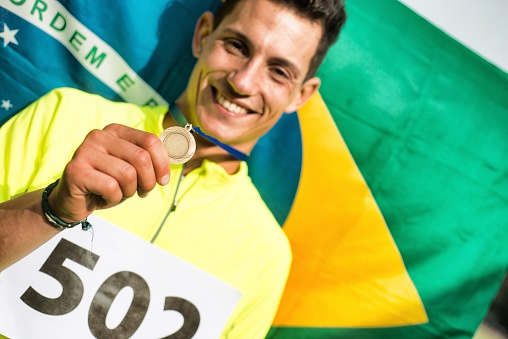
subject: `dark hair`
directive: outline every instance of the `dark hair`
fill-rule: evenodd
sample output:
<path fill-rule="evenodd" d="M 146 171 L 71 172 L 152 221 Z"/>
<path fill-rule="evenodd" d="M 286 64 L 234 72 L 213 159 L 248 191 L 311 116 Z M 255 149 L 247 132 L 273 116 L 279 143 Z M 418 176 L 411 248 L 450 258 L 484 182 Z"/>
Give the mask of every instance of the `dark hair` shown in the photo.
<path fill-rule="evenodd" d="M 346 20 L 345 4 L 343 0 L 268 0 L 292 10 L 298 15 L 313 22 L 318 22 L 322 25 L 323 33 L 319 42 L 316 52 L 311 61 L 309 66 L 309 70 L 305 78 L 307 80 L 315 75 L 325 56 L 329 48 L 337 39 L 340 31 Z M 226 16 L 230 14 L 238 3 L 242 1 L 257 1 L 255 0 L 225 0 L 221 5 L 215 15 L 214 22 L 214 27 L 218 26 Z"/>

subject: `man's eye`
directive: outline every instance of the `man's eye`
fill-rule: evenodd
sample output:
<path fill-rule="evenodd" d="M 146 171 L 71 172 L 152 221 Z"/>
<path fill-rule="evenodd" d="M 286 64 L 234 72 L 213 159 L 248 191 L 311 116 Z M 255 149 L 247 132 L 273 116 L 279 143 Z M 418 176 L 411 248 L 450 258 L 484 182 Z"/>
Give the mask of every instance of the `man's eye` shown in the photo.
<path fill-rule="evenodd" d="M 284 69 L 279 67 L 273 67 L 271 70 L 272 73 L 275 78 L 281 80 L 289 79 L 290 77 L 289 73 Z"/>
<path fill-rule="evenodd" d="M 236 54 L 241 53 L 239 54 L 245 55 L 247 54 L 247 50 L 244 44 L 241 42 L 237 40 L 233 39 L 226 39 L 225 41 L 224 39 L 225 46 L 227 51 L 231 53 Z"/>

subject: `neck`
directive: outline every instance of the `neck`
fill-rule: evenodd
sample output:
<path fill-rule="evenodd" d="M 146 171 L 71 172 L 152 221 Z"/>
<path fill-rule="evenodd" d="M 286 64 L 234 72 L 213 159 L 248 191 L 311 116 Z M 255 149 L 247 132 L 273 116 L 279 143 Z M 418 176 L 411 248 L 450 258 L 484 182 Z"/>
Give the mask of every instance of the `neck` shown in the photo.
<path fill-rule="evenodd" d="M 223 167 L 228 174 L 235 174 L 239 169 L 240 161 L 231 155 L 225 150 L 202 137 L 195 132 L 194 135 L 196 142 L 196 150 L 193 156 L 186 164 L 184 170 L 184 174 L 186 174 L 192 170 L 201 166 L 205 159 L 212 161 Z M 165 117 L 163 123 L 163 128 L 165 129 L 174 126 L 181 126 L 168 112 Z"/>

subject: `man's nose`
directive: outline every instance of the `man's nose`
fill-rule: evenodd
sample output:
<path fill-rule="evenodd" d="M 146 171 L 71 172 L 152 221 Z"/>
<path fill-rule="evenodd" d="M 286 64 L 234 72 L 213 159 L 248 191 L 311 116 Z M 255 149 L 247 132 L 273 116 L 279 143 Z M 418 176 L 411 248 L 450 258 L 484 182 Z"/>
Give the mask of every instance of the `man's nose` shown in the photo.
<path fill-rule="evenodd" d="M 263 76 L 262 71 L 261 65 L 253 60 L 250 61 L 242 65 L 237 69 L 231 72 L 228 76 L 228 82 L 237 93 L 241 95 L 248 96 L 252 95 L 256 93 L 260 87 L 260 82 Z"/>

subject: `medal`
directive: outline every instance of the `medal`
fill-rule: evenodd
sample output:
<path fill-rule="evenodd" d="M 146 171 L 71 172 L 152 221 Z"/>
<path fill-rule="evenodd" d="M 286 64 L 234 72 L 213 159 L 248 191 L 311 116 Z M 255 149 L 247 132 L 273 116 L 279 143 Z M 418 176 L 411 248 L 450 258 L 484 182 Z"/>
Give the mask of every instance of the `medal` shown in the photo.
<path fill-rule="evenodd" d="M 195 140 L 191 132 L 194 132 L 216 145 L 220 147 L 239 160 L 243 161 L 247 160 L 248 155 L 224 143 L 217 139 L 206 134 L 197 126 L 193 126 L 187 122 L 186 118 L 180 111 L 176 104 L 171 107 L 169 112 L 174 120 L 182 127 L 171 127 L 163 131 L 159 137 L 164 144 L 171 161 L 171 163 L 180 164 L 187 162 L 194 154 L 196 146 Z"/>
<path fill-rule="evenodd" d="M 176 164 L 182 164 L 187 162 L 194 154 L 196 147 L 194 136 L 191 133 L 192 125 L 186 123 L 185 127 L 174 126 L 166 129 L 160 134 L 159 138 L 163 143 L 170 159 L 171 163 Z"/>

